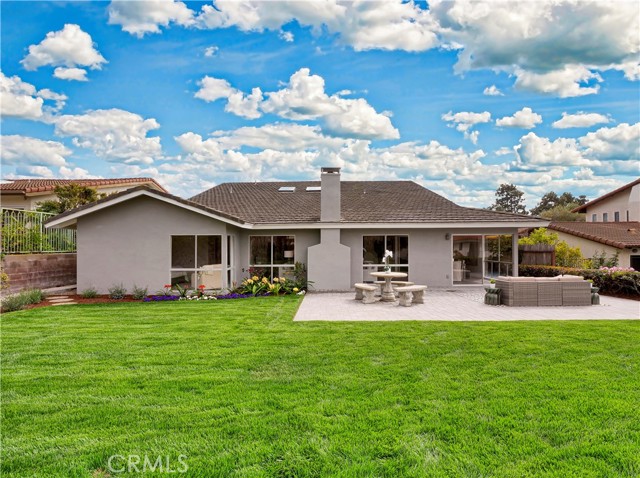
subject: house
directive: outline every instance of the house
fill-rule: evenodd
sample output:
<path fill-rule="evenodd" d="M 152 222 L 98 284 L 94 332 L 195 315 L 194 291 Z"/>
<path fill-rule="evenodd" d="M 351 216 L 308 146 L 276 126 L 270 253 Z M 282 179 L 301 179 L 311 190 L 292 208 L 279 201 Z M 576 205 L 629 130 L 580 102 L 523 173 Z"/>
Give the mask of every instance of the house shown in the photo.
<path fill-rule="evenodd" d="M 166 192 L 164 188 L 153 179 L 149 178 L 124 178 L 120 179 L 89 179 L 77 180 L 55 179 L 18 179 L 0 183 L 0 202 L 3 208 L 8 208 L 26 210 L 36 210 L 39 202 L 57 199 L 54 190 L 56 186 L 65 186 L 71 184 L 76 184 L 93 188 L 100 194 L 108 195 L 134 187 L 143 185 L 159 191 Z"/>
<path fill-rule="evenodd" d="M 560 240 L 567 242 L 571 247 L 579 247 L 583 256 L 587 258 L 604 253 L 608 259 L 618 253 L 619 267 L 632 267 L 636 270 L 640 270 L 640 222 L 636 221 L 628 222 L 552 222 L 547 228 L 558 234 Z"/>
<path fill-rule="evenodd" d="M 169 283 L 187 286 L 227 287 L 257 271 L 271 277 L 292 275 L 296 262 L 304 263 L 315 290 L 350 290 L 354 283 L 375 280 L 369 273 L 382 269 L 385 249 L 393 252 L 392 270 L 407 272 L 409 280 L 434 287 L 448 287 L 453 285 L 482 284 L 492 275 L 517 275 L 517 250 L 518 228 L 547 226 L 548 221 L 521 215 L 461 207 L 411 181 L 341 181 L 340 168 L 322 168 L 320 181 L 307 181 L 221 184 L 187 200 L 144 186 L 131 189 L 64 213 L 50 220 L 46 227 L 77 227 L 78 290 L 93 287 L 104 294 L 111 285 L 122 283 L 130 289 L 134 284 L 156 290 Z"/>
<path fill-rule="evenodd" d="M 634 181 L 574 209 L 571 211 L 577 213 L 586 213 L 586 222 L 631 222 L 640 221 L 640 177 Z"/>

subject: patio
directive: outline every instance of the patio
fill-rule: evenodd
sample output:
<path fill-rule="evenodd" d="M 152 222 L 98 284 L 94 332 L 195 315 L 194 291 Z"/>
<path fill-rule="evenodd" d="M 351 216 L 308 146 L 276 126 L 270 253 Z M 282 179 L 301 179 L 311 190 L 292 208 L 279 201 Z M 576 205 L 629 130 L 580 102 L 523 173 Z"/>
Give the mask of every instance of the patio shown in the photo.
<path fill-rule="evenodd" d="M 293 321 L 397 321 L 408 320 L 431 321 L 502 321 L 537 320 L 640 320 L 640 302 L 630 300 L 601 296 L 601 305 L 584 307 L 521 307 L 489 306 L 484 304 L 484 289 L 480 287 L 467 287 L 452 289 L 428 289 L 424 295 L 425 304 L 408 307 L 399 307 L 397 302 L 378 302 L 368 305 L 354 299 L 354 293 L 310 293 L 306 295 Z"/>

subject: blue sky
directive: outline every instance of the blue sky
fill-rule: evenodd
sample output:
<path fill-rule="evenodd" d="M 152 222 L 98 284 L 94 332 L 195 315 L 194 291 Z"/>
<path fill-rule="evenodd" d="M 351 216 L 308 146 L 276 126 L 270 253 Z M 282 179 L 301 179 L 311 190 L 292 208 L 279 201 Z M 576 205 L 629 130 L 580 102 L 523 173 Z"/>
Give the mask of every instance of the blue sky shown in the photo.
<path fill-rule="evenodd" d="M 188 197 L 220 182 L 289 179 L 317 179 L 321 165 L 341 165 L 344 179 L 365 180 L 411 179 L 463 205 L 488 206 L 499 183 L 513 183 L 525 191 L 528 205 L 533 206 L 542 194 L 552 190 L 594 197 L 637 178 L 640 164 L 640 66 L 640 14 L 636 2 L 429 2 L 248 1 L 180 2 L 159 0 L 110 2 L 2 2 L 2 177 L 154 177 L 174 193 Z"/>

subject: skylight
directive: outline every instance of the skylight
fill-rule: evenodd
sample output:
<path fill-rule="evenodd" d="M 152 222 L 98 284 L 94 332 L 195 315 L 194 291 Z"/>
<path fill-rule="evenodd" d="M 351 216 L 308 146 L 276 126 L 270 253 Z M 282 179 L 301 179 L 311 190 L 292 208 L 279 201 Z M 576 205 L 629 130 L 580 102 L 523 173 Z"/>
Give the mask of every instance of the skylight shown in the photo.
<path fill-rule="evenodd" d="M 316 192 L 321 191 L 321 187 L 319 186 L 308 186 L 307 188 L 306 186 L 306 191 L 309 192 Z"/>
<path fill-rule="evenodd" d="M 279 188 L 279 192 L 293 192 L 295 191 L 295 187 L 289 186 L 284 186 Z"/>

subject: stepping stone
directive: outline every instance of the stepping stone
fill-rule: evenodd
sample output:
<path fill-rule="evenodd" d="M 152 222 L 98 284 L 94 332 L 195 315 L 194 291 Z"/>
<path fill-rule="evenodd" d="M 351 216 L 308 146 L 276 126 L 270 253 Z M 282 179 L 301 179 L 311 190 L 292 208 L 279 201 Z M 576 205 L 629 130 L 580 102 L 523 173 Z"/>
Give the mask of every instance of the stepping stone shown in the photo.
<path fill-rule="evenodd" d="M 49 304 L 52 306 L 69 305 L 77 305 L 77 302 L 76 302 L 70 301 L 72 302 L 60 302 Z"/>
<path fill-rule="evenodd" d="M 71 302 L 74 300 L 70 298 L 60 298 L 58 299 L 53 299 L 48 301 L 52 303 L 58 303 Z"/>
<path fill-rule="evenodd" d="M 59 295 L 55 296 L 50 296 L 46 297 L 47 300 L 51 300 L 68 298 L 68 296 L 66 295 Z"/>

